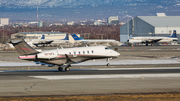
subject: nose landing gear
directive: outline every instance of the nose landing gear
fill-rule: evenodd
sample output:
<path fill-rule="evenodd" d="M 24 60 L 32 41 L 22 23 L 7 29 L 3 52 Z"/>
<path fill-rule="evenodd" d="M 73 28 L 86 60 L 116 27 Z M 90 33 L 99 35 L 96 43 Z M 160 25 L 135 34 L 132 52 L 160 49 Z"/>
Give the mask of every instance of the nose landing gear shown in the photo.
<path fill-rule="evenodd" d="M 106 62 L 107 60 L 107 65 L 105 66 L 110 66 L 109 62 L 109 58 L 107 58 Z"/>

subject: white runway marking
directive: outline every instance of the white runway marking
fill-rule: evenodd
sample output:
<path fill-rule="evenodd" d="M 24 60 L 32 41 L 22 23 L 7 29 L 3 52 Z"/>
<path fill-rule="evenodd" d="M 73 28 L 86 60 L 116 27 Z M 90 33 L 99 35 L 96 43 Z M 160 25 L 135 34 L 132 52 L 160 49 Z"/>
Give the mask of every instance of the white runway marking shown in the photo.
<path fill-rule="evenodd" d="M 144 67 L 140 68 L 100 68 L 96 70 L 143 70 L 156 69 L 180 69 L 180 67 L 155 67 L 149 68 Z"/>
<path fill-rule="evenodd" d="M 28 76 L 30 77 L 44 79 L 53 80 L 57 80 L 72 79 L 100 79 L 115 78 L 144 78 L 142 79 L 146 78 L 150 78 L 153 77 L 151 78 L 162 77 L 180 77 L 180 74 L 108 74 L 104 75 L 67 75 L 59 76 L 61 75 L 53 76 Z"/>

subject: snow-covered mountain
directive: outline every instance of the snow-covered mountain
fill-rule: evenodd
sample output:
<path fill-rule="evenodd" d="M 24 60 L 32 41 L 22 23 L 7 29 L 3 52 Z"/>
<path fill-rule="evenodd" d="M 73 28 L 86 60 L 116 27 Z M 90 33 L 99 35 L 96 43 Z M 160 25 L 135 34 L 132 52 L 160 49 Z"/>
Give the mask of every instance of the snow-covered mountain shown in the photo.
<path fill-rule="evenodd" d="M 176 16 L 174 15 L 180 15 L 180 8 L 179 10 L 180 4 L 180 0 L 0 0 L 0 18 L 4 17 L 8 17 L 12 20 L 23 20 L 21 19 L 27 20 L 31 19 L 35 20 L 36 18 L 36 8 L 38 3 L 39 11 L 39 19 L 44 20 L 63 20 L 75 20 L 94 19 L 105 19 L 110 16 L 119 16 L 120 20 L 122 20 L 128 17 L 143 16 L 150 15 L 154 15 L 157 13 L 165 13 L 168 15 Z"/>
<path fill-rule="evenodd" d="M 158 5 L 160 7 L 170 5 L 176 6 L 174 5 L 180 5 L 180 0 L 0 0 L 0 5 L 1 7 L 14 8 L 36 8 L 36 7 L 38 3 L 39 7 L 44 8 L 63 7 L 67 8 L 72 7 L 89 6 L 96 7 L 94 6 L 111 5 L 125 5 L 132 6 L 149 5 Z"/>

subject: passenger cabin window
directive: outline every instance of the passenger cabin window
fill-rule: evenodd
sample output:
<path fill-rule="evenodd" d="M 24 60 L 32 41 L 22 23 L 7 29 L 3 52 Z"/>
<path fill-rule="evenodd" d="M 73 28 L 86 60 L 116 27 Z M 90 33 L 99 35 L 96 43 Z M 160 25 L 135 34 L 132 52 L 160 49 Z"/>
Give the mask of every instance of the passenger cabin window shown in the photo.
<path fill-rule="evenodd" d="M 94 53 L 93 49 L 92 52 L 93 53 Z"/>
<path fill-rule="evenodd" d="M 79 54 L 81 54 L 80 51 Z"/>
<path fill-rule="evenodd" d="M 89 54 L 89 51 L 86 52 Z"/>
<path fill-rule="evenodd" d="M 83 54 L 85 54 L 85 51 L 83 51 Z"/>
<path fill-rule="evenodd" d="M 76 55 L 76 52 L 74 52 L 74 55 Z"/>
<path fill-rule="evenodd" d="M 71 55 L 71 52 L 69 52 L 69 55 Z"/>

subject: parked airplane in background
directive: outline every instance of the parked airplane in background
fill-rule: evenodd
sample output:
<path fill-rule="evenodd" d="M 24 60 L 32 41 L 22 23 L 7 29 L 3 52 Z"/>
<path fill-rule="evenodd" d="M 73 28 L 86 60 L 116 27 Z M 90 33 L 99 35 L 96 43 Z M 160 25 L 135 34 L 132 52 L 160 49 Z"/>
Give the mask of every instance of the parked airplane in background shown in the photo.
<path fill-rule="evenodd" d="M 45 39 L 45 35 L 42 35 L 41 39 L 34 39 L 26 40 L 26 42 L 30 42 L 37 46 L 39 45 L 43 45 L 43 46 L 53 43 L 60 43 L 68 41 L 69 43 L 69 37 L 67 33 L 64 39 Z"/>
<path fill-rule="evenodd" d="M 80 38 L 75 34 L 71 34 L 71 35 L 75 41 L 89 42 L 115 42 L 117 40 L 109 39 L 110 40 L 106 39 L 97 39 L 85 40 Z"/>
<path fill-rule="evenodd" d="M 36 46 L 41 45 L 45 46 L 44 45 L 50 44 L 54 41 L 50 39 L 45 39 L 45 35 L 42 35 L 41 39 L 26 39 L 27 44 L 28 43 L 31 43 L 35 45 Z"/>
<path fill-rule="evenodd" d="M 136 43 L 141 43 L 146 44 L 147 47 L 149 43 L 150 44 L 152 45 L 159 42 L 169 42 L 178 41 L 178 39 L 176 34 L 176 30 L 174 30 L 172 34 L 171 33 L 170 37 L 158 37 L 154 36 L 150 37 L 133 37 L 131 38 L 126 42 L 133 43 L 131 44 Z"/>
<path fill-rule="evenodd" d="M 36 50 L 31 47 L 21 38 L 15 38 L 17 39 L 12 39 L 8 42 L 11 43 L 15 47 L 19 54 L 20 54 L 19 59 L 33 61 L 39 64 L 51 66 L 55 66 L 55 65 L 59 66 L 58 70 L 61 71 L 65 68 L 65 71 L 69 71 L 70 69 L 71 64 L 74 64 L 83 62 L 88 60 L 97 59 L 102 59 L 106 58 L 108 60 L 107 65 L 108 67 L 109 65 L 109 59 L 117 58 L 120 54 L 113 50 L 105 46 L 101 46 L 83 47 L 72 48 L 60 49 L 56 49 L 44 51 L 40 52 Z"/>

